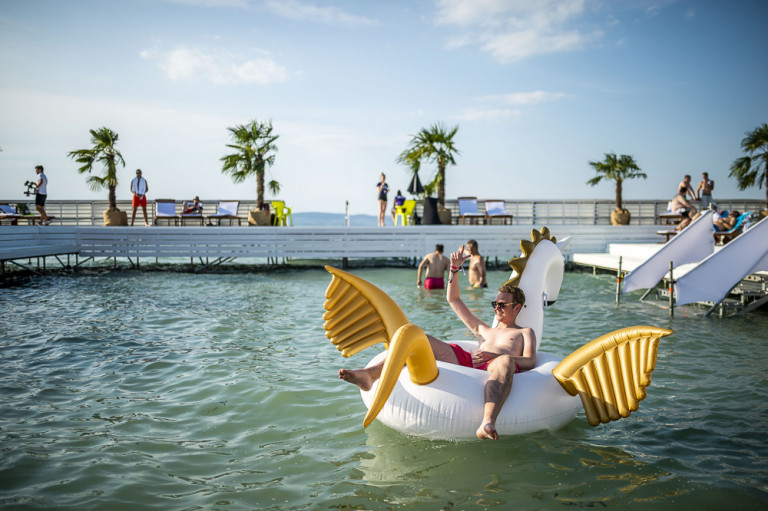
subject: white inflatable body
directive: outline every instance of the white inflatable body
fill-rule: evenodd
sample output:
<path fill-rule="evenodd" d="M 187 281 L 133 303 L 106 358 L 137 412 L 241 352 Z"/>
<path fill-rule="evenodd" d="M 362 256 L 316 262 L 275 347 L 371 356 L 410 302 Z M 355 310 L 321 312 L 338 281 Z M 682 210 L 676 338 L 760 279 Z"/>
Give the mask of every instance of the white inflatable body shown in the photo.
<path fill-rule="evenodd" d="M 481 424 L 484 404 L 484 387 L 489 375 L 486 371 L 438 362 L 439 378 L 427 385 L 417 385 L 412 382 L 407 368 L 403 368 L 397 383 L 385 405 L 376 418 L 384 424 L 403 433 L 438 439 L 476 438 L 476 431 Z M 580 399 L 567 393 L 552 375 L 552 371 L 562 358 L 543 352 L 537 352 L 535 368 L 515 375 L 510 393 L 497 419 L 496 428 L 500 436 L 528 433 L 544 429 L 558 429 L 572 420 L 581 408 Z M 528 260 L 519 283 L 526 296 L 526 305 L 518 316 L 517 324 L 534 329 L 538 348 L 542 340 L 544 308 L 557 299 L 563 278 L 564 262 L 559 246 L 548 240 L 541 240 Z M 370 391 L 360 391 L 364 402 L 369 409 L 378 385 L 378 380 Z M 449 341 L 471 352 L 478 349 L 478 343 L 471 341 Z M 371 359 L 368 365 L 376 364 L 386 358 L 386 351 Z"/>
<path fill-rule="evenodd" d="M 401 373 L 399 379 L 377 419 L 387 426 L 407 434 L 435 439 L 451 440 L 476 437 L 475 433 L 482 421 L 484 401 L 484 386 L 488 376 L 488 372 L 437 361 L 439 372 L 438 378 L 428 385 L 417 385 L 412 382 L 406 368 Z M 571 422 L 582 407 L 579 397 L 568 395 L 552 375 L 552 371 L 561 359 L 551 354 L 538 352 L 536 368 L 515 375 L 510 393 L 497 419 L 496 427 L 500 436 L 528 433 L 544 429 L 555 430 Z M 378 380 L 370 391 L 361 391 L 362 398 L 368 409 L 378 386 Z M 451 341 L 469 351 L 477 349 L 478 343 L 469 341 Z M 370 361 L 369 365 L 376 364 L 386 357 L 387 351 L 380 353 Z"/>

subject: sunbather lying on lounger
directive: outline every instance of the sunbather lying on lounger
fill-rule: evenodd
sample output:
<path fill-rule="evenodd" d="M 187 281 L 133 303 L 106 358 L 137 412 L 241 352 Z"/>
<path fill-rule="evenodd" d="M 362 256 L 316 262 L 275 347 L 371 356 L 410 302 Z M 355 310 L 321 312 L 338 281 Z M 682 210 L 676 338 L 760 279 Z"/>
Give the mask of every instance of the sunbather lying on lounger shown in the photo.
<path fill-rule="evenodd" d="M 727 216 L 723 216 L 713 221 L 715 228 L 718 232 L 724 232 L 733 229 L 738 219 L 741 214 L 737 211 L 730 211 Z"/>

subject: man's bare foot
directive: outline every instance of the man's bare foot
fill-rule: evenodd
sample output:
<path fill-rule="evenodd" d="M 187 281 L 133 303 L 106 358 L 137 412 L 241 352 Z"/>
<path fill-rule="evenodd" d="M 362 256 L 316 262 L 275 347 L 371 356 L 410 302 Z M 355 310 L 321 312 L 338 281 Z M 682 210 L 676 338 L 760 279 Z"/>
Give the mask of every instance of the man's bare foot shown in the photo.
<path fill-rule="evenodd" d="M 339 372 L 339 378 L 343 380 L 356 385 L 364 391 L 369 391 L 374 381 L 369 372 L 365 369 L 356 370 L 340 369 Z"/>
<path fill-rule="evenodd" d="M 490 423 L 486 423 L 480 427 L 476 432 L 476 436 L 481 439 L 487 439 L 498 440 L 498 434 L 496 430 L 494 425 Z"/>

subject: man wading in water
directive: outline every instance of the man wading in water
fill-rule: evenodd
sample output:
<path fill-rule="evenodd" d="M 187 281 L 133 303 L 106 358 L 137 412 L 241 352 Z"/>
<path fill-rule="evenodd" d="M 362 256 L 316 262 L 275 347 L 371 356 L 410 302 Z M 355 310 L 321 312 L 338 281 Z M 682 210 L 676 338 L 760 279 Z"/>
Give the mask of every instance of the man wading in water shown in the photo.
<path fill-rule="evenodd" d="M 505 284 L 500 287 L 496 299 L 492 303 L 498 324 L 497 328 L 492 328 L 472 313 L 460 298 L 458 272 L 464 261 L 469 258 L 463 244 L 457 252 L 450 253 L 450 276 L 447 289 L 447 300 L 453 310 L 480 342 L 479 349 L 471 354 L 457 345 L 446 343 L 427 335 L 436 360 L 444 362 L 488 371 L 490 375 L 484 387 L 484 408 L 483 419 L 475 434 L 482 439 L 498 439 L 495 422 L 510 391 L 514 374 L 520 371 L 534 368 L 536 360 L 536 343 L 535 334 L 531 328 L 516 325 L 516 319 L 525 302 L 524 292 L 517 287 Z M 380 378 L 384 362 L 367 368 L 355 370 L 339 369 L 339 378 L 356 385 L 365 391 L 369 391 L 374 382 Z"/>

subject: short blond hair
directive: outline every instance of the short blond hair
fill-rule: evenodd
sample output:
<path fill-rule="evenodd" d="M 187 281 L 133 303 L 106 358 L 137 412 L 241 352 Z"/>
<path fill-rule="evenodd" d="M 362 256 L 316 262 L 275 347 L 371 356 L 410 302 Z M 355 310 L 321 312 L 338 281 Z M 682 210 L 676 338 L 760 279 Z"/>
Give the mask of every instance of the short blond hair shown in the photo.
<path fill-rule="evenodd" d="M 504 293 L 512 295 L 513 299 L 513 303 L 517 304 L 524 305 L 526 300 L 525 295 L 522 289 L 518 287 L 508 283 L 502 284 L 498 290 L 500 293 Z"/>

